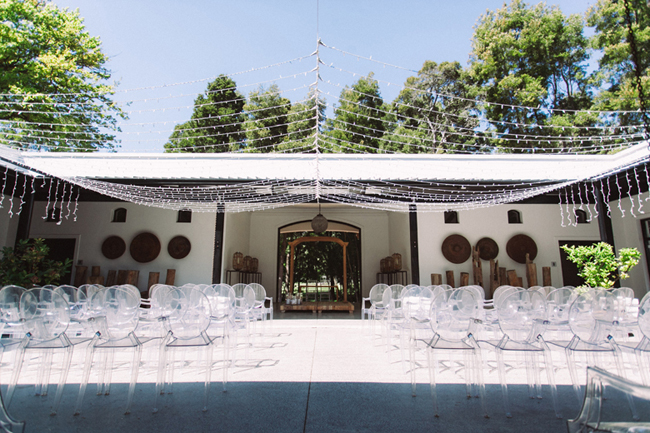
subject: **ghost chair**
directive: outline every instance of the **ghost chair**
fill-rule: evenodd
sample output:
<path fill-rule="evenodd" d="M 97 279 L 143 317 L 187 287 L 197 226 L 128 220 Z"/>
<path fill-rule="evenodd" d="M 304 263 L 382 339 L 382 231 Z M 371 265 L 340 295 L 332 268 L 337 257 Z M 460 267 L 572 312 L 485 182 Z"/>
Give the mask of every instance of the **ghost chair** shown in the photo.
<path fill-rule="evenodd" d="M 196 361 L 197 367 L 205 369 L 203 411 L 207 411 L 210 386 L 211 380 L 213 343 L 215 338 L 208 335 L 207 331 L 210 325 L 211 317 L 210 302 L 204 292 L 191 288 L 175 288 L 168 292 L 163 302 L 164 322 L 168 332 L 160 346 L 160 354 L 158 374 L 153 413 L 158 412 L 158 402 L 159 396 L 162 392 L 166 374 L 168 370 L 171 384 L 174 379 L 174 360 L 169 353 L 180 350 L 185 353 L 190 349 L 197 349 L 199 353 L 195 356 L 185 356 L 185 360 L 178 367 L 189 365 Z M 201 367 L 200 362 L 203 355 L 206 363 Z"/>
<path fill-rule="evenodd" d="M 397 309 L 401 308 L 401 299 L 402 295 L 406 292 L 406 287 L 400 284 L 394 284 L 389 286 L 391 288 L 391 292 L 394 304 L 394 307 Z"/>
<path fill-rule="evenodd" d="M 231 321 L 232 324 L 231 329 L 234 341 L 234 349 L 232 353 L 232 359 L 233 365 L 236 360 L 237 350 L 239 346 L 239 333 L 243 331 L 245 339 L 245 359 L 249 360 L 249 350 L 254 344 L 254 333 L 251 329 L 251 324 L 255 325 L 258 316 L 254 310 L 256 303 L 255 291 L 246 285 L 239 290 L 241 296 L 235 296 L 235 307 L 234 314 Z"/>
<path fill-rule="evenodd" d="M 373 297 L 377 301 L 381 302 L 382 295 L 384 290 L 390 286 L 383 284 L 375 284 L 371 289 L 368 297 L 362 297 L 361 308 L 361 316 L 362 322 L 364 319 L 373 320 L 373 313 L 376 308 L 375 304 L 373 302 Z M 370 306 L 366 305 L 370 304 Z"/>
<path fill-rule="evenodd" d="M 376 284 L 370 290 L 368 298 L 364 298 L 364 305 L 366 300 L 370 303 L 370 307 L 366 310 L 370 321 L 372 322 L 372 333 L 375 334 L 375 329 L 376 321 L 382 319 L 391 306 L 392 292 L 387 284 Z M 387 298 L 388 304 L 384 305 L 384 294 L 387 290 L 391 292 L 391 297 Z M 364 313 L 362 308 L 362 318 Z"/>
<path fill-rule="evenodd" d="M 540 354 L 543 358 L 556 416 L 561 419 L 561 414 L 558 401 L 554 370 L 550 348 L 543 337 L 544 329 L 547 324 L 546 301 L 543 295 L 538 291 L 520 290 L 512 292 L 501 299 L 497 311 L 499 324 L 503 333 L 502 339 L 497 343 L 487 342 L 496 352 L 497 364 L 506 416 L 510 418 L 511 414 L 508 392 L 506 373 L 509 368 L 514 368 L 520 363 L 526 370 L 530 398 L 542 398 L 540 374 L 541 368 Z M 515 359 L 506 363 L 505 354 L 515 354 Z"/>
<path fill-rule="evenodd" d="M 75 416 L 80 413 L 94 359 L 94 355 L 98 352 L 105 352 L 107 356 L 94 367 L 98 374 L 98 394 L 109 394 L 115 351 L 123 352 L 127 349 L 133 349 L 130 379 L 125 412 L 127 415 L 130 411 L 140 366 L 143 344 L 150 340 L 150 338 L 140 338 L 134 333 L 138 323 L 140 300 L 129 288 L 121 286 L 113 286 L 95 293 L 88 302 L 88 321 L 92 326 L 95 332 L 95 336 L 87 347 L 83 375 L 75 408 Z"/>
<path fill-rule="evenodd" d="M 265 288 L 260 284 L 254 283 L 247 285 L 254 290 L 255 294 L 255 305 L 254 309 L 260 311 L 255 311 L 255 314 L 260 316 L 261 321 L 265 322 L 268 318 L 272 325 L 273 317 L 273 297 L 267 297 Z M 269 307 L 266 307 L 266 302 L 269 301 Z"/>
<path fill-rule="evenodd" d="M 547 319 L 548 323 L 545 330 L 545 338 L 550 341 L 560 341 L 564 340 L 568 342 L 573 337 L 569 324 L 569 313 L 571 305 L 579 294 L 572 288 L 566 287 L 551 289 L 546 296 L 546 303 Z"/>
<path fill-rule="evenodd" d="M 572 381 L 576 398 L 581 402 L 584 395 L 581 388 L 581 382 L 578 375 L 578 355 L 583 361 L 581 371 L 586 372 L 586 366 L 594 366 L 611 369 L 611 363 L 607 364 L 607 358 L 613 361 L 613 366 L 619 376 L 625 378 L 625 372 L 623 365 L 622 352 L 614 337 L 616 329 L 619 325 L 617 318 L 617 308 L 611 293 L 603 289 L 591 289 L 579 295 L 571 305 L 569 312 L 569 325 L 573 335 L 569 342 L 561 341 L 549 341 L 549 346 L 564 350 L 567 366 Z M 633 400 L 630 396 L 628 400 L 634 419 L 638 418 Z"/>
<path fill-rule="evenodd" d="M 24 323 L 24 335 L 16 350 L 15 362 L 6 397 L 8 407 L 11 403 L 14 393 L 23 365 L 26 353 L 39 353 L 40 366 L 36 383 L 36 395 L 47 395 L 47 391 L 54 352 L 63 352 L 62 366 L 56 393 L 52 406 L 51 414 L 55 415 L 58 409 L 70 367 L 74 344 L 80 343 L 88 339 L 69 339 L 65 332 L 69 326 L 70 314 L 68 303 L 61 296 L 50 289 L 42 288 L 36 288 L 23 292 L 19 302 L 19 310 L 21 319 Z"/>
<path fill-rule="evenodd" d="M 215 338 L 221 338 L 223 345 L 223 390 L 226 391 L 228 368 L 230 363 L 229 354 L 230 340 L 234 324 L 235 308 L 236 298 L 234 292 L 230 286 L 226 284 L 216 284 L 206 287 L 203 291 L 210 303 L 211 310 L 210 325 L 208 329 L 208 335 Z"/>
<path fill-rule="evenodd" d="M 576 419 L 567 420 L 567 429 L 569 433 L 586 433 L 594 431 L 601 432 L 623 433 L 646 432 L 650 430 L 650 423 L 646 422 L 630 421 L 625 421 L 618 419 L 605 421 L 604 417 L 611 418 L 615 413 L 617 418 L 621 415 L 617 412 L 603 413 L 607 401 L 612 399 L 605 399 L 604 394 L 605 387 L 622 391 L 629 400 L 636 398 L 650 401 L 650 387 L 636 383 L 611 373 L 598 367 L 588 366 L 586 389 L 580 413 Z"/>
<path fill-rule="evenodd" d="M 20 341 L 25 334 L 24 327 L 24 323 L 21 319 L 20 312 L 20 298 L 26 289 L 22 287 L 13 285 L 9 285 L 3 287 L 0 291 L 0 334 L 3 338 L 0 341 L 0 346 L 3 350 L 7 347 Z M 2 355 L 0 351 L 0 360 Z"/>
<path fill-rule="evenodd" d="M 70 324 L 66 332 L 69 337 L 80 337 L 88 334 L 88 328 L 85 321 L 86 317 L 86 302 L 87 300 L 86 293 L 73 286 L 67 285 L 61 285 L 52 290 L 56 293 L 60 294 L 68 303 L 70 310 Z"/>
<path fill-rule="evenodd" d="M 624 353 L 629 353 L 634 355 L 642 382 L 646 386 L 650 386 L 650 293 L 647 293 L 642 299 L 638 308 L 638 315 L 637 324 L 642 336 L 641 340 L 637 343 L 628 342 L 618 343 L 618 345 Z"/>
<path fill-rule="evenodd" d="M 396 320 L 392 320 L 393 325 L 399 332 L 401 361 L 404 369 L 405 363 L 404 351 L 408 350 L 410 370 L 413 386 L 415 380 L 416 356 L 418 341 L 429 341 L 431 329 L 429 324 L 431 305 L 433 298 L 433 294 L 428 287 L 420 286 L 412 286 L 405 291 L 402 297 L 402 307 L 399 315 Z"/>
<path fill-rule="evenodd" d="M 440 370 L 456 373 L 464 369 L 467 397 L 472 398 L 472 383 L 477 387 L 482 409 L 484 416 L 488 417 L 485 401 L 485 389 L 482 373 L 481 349 L 475 337 L 477 327 L 479 308 L 479 302 L 474 291 L 460 288 L 445 291 L 438 294 L 431 303 L 429 326 L 433 332 L 433 337 L 427 343 L 427 357 L 431 390 L 435 416 L 439 417 L 436 382 Z M 412 375 L 412 391 L 415 396 L 415 384 Z M 453 359 L 462 355 L 461 359 Z"/>

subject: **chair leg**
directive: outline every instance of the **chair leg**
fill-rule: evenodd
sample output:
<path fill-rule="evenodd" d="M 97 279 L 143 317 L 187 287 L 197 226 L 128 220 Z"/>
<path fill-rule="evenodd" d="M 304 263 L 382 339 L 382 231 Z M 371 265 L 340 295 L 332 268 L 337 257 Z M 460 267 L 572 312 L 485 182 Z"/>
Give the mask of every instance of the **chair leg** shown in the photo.
<path fill-rule="evenodd" d="M 16 350 L 15 360 L 14 363 L 14 367 L 9 385 L 7 391 L 6 404 L 8 408 L 11 404 L 16 385 L 23 365 L 25 354 L 26 348 L 29 342 L 29 337 L 25 337 Z"/>
<path fill-rule="evenodd" d="M 127 403 L 126 407 L 125 414 L 130 414 L 130 410 L 133 398 L 138 376 L 141 357 L 142 351 L 142 346 L 137 344 L 134 348 L 134 352 L 132 362 L 132 367 L 131 378 L 128 392 Z"/>
<path fill-rule="evenodd" d="M 435 355 L 431 353 L 434 349 L 427 347 L 427 357 L 429 369 L 429 373 L 431 393 L 433 402 L 434 415 L 437 419 L 439 416 L 437 400 L 436 377 Z"/>
<path fill-rule="evenodd" d="M 546 371 L 553 402 L 555 413 L 557 418 L 561 420 L 562 416 L 559 404 L 556 385 L 554 368 L 552 359 L 552 355 L 549 348 L 545 348 L 544 352 L 545 364 Z"/>
<path fill-rule="evenodd" d="M 50 415 L 56 415 L 62 396 L 65 385 L 67 381 L 67 378 L 71 363 L 74 346 L 70 345 L 64 348 L 64 357 L 62 370 L 57 388 L 55 397 Z"/>
<path fill-rule="evenodd" d="M 578 381 L 577 369 L 574 351 L 568 348 L 565 351 L 566 354 L 567 366 L 573 386 L 574 392 L 579 403 L 581 404 L 583 400 L 583 397 L 579 380 Z"/>
<path fill-rule="evenodd" d="M 95 350 L 96 336 L 91 342 L 87 348 L 86 353 L 84 365 L 84 369 L 82 379 L 80 386 L 79 392 L 75 406 L 74 413 L 75 417 L 80 414 L 80 410 L 82 405 L 90 375 L 91 368 Z"/>
<path fill-rule="evenodd" d="M 512 416 L 510 409 L 508 396 L 508 392 L 506 378 L 506 372 L 504 358 L 502 349 L 496 348 L 496 353 L 498 369 L 499 377 L 501 383 L 502 393 L 503 402 L 506 414 L 506 417 L 511 418 Z"/>
<path fill-rule="evenodd" d="M 203 412 L 207 411 L 208 407 L 208 401 L 210 389 L 211 380 L 212 360 L 212 355 L 213 349 L 212 344 L 208 344 L 205 349 L 206 351 L 206 371 L 204 395 L 204 403 Z"/>

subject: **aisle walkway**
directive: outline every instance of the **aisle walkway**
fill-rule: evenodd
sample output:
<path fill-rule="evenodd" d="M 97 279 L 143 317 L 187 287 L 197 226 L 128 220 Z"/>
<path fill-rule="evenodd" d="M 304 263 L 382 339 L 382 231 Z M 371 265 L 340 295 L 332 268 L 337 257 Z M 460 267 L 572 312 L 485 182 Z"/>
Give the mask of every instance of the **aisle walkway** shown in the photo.
<path fill-rule="evenodd" d="M 95 396 L 95 384 L 89 385 L 81 416 L 72 416 L 74 402 L 77 396 L 83 350 L 77 350 L 59 414 L 49 417 L 49 404 L 54 395 L 54 385 L 48 397 L 33 397 L 33 387 L 26 384 L 19 387 L 10 410 L 15 417 L 27 421 L 27 432 L 205 432 L 209 431 L 228 432 L 432 432 L 557 432 L 566 431 L 565 420 L 555 419 L 549 392 L 542 401 L 529 399 L 524 385 L 510 387 L 514 418 L 508 420 L 503 413 L 500 390 L 495 373 L 487 375 L 487 405 L 492 418 L 484 419 L 477 399 L 466 400 L 462 379 L 448 375 L 440 377 L 439 397 L 442 416 L 437 420 L 433 415 L 425 370 L 418 371 L 418 397 L 411 397 L 410 378 L 402 369 L 398 351 L 391 352 L 391 361 L 379 339 L 373 339 L 360 320 L 351 320 L 347 313 L 335 315 L 333 320 L 326 320 L 332 313 L 322 316 L 288 316 L 295 313 L 286 313 L 285 320 L 275 320 L 273 326 L 266 328 L 264 337 L 256 339 L 248 362 L 239 360 L 229 374 L 230 382 L 226 393 L 221 392 L 221 370 L 215 368 L 208 412 L 202 412 L 203 385 L 198 375 L 179 374 L 172 394 L 162 396 L 160 412 L 152 415 L 155 373 L 144 368 L 140 377 L 131 414 L 123 415 L 128 365 L 117 372 L 110 396 Z M 580 407 L 566 381 L 558 387 L 565 417 L 574 417 Z M 628 410 L 622 405 L 615 408 L 627 417 Z M 7 367 L 4 363 L 3 384 L 8 380 Z M 151 345 L 143 359 L 155 352 Z"/>

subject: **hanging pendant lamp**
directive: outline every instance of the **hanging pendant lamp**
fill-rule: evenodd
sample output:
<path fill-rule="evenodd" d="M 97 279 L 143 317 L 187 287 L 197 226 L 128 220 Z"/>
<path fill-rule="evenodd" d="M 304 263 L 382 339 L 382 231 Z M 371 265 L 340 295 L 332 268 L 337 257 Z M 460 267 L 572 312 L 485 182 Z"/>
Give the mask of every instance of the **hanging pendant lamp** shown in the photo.
<path fill-rule="evenodd" d="M 311 224 L 313 231 L 317 233 L 321 233 L 326 231 L 328 227 L 328 220 L 321 214 L 320 209 L 320 201 L 319 204 L 319 213 L 312 219 Z"/>

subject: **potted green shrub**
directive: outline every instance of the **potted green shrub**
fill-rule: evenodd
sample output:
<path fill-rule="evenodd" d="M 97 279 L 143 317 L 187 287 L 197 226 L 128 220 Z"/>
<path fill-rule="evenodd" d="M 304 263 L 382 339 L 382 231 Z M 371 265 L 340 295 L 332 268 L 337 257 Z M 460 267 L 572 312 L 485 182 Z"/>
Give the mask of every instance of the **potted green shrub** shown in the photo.
<path fill-rule="evenodd" d="M 612 247 L 609 243 L 601 242 L 588 246 L 570 246 L 565 245 L 561 247 L 567 254 L 567 259 L 576 264 L 579 271 L 578 275 L 585 280 L 585 285 L 581 288 L 596 288 L 609 289 L 613 287 L 617 280 L 629 278 L 629 272 L 634 266 L 638 264 L 640 257 L 640 252 L 635 248 L 620 248 L 617 258 Z"/>
<path fill-rule="evenodd" d="M 66 259 L 64 262 L 56 261 L 47 258 L 49 251 L 49 247 L 45 244 L 43 239 L 20 240 L 16 248 L 6 247 L 2 248 L 2 256 L 0 259 L 0 287 L 8 285 L 16 285 L 28 288 L 38 285 L 52 284 L 57 285 L 62 277 L 69 272 L 72 263 L 70 259 Z"/>

